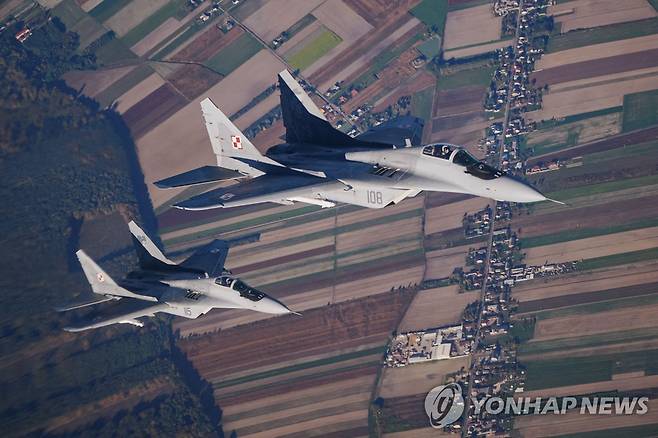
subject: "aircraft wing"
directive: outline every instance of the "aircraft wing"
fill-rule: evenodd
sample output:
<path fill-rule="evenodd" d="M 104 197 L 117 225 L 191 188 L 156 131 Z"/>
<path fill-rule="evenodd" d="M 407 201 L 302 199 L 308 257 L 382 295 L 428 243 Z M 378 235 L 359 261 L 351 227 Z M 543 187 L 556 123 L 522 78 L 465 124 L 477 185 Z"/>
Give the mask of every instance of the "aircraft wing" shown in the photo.
<path fill-rule="evenodd" d="M 229 246 L 227 242 L 222 240 L 214 240 L 198 250 L 179 265 L 187 268 L 198 269 L 205 272 L 210 276 L 214 276 L 219 275 L 222 271 L 228 254 Z"/>
<path fill-rule="evenodd" d="M 335 184 L 335 181 L 295 171 L 291 171 L 273 174 L 266 174 L 232 186 L 215 189 L 174 205 L 174 207 L 189 210 L 202 210 L 214 208 L 241 206 L 267 202 L 289 204 L 291 198 L 308 196 L 312 192 L 311 186 L 330 184 Z"/>
<path fill-rule="evenodd" d="M 79 299 L 56 307 L 55 310 L 58 312 L 63 312 L 77 309 L 117 299 L 113 297 L 102 296 L 90 294 L 82 294 L 87 297 L 84 299 Z"/>
<path fill-rule="evenodd" d="M 70 332 L 77 332 L 106 326 L 114 324 L 125 323 L 136 325 L 142 327 L 143 323 L 139 322 L 136 318 L 148 316 L 153 316 L 158 312 L 166 311 L 169 307 L 166 303 L 146 304 L 143 301 L 138 303 L 132 303 L 131 310 L 119 314 L 106 319 L 92 320 L 85 324 L 78 326 L 65 327 L 64 330 Z"/>

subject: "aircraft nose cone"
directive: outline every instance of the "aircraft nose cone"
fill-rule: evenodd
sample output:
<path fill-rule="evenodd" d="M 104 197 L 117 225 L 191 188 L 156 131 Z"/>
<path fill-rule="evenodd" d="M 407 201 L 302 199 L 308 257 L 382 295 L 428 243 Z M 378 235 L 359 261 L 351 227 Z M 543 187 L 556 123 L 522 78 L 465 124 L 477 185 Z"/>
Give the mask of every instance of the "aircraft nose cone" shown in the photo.
<path fill-rule="evenodd" d="M 262 311 L 266 313 L 273 314 L 285 314 L 292 313 L 284 304 L 272 298 L 268 297 L 263 300 L 262 305 Z"/>
<path fill-rule="evenodd" d="M 508 176 L 504 176 L 495 180 L 496 184 L 494 190 L 495 198 L 499 200 L 506 201 L 524 203 L 530 203 L 543 201 L 547 199 L 543 194 L 531 186 Z"/>

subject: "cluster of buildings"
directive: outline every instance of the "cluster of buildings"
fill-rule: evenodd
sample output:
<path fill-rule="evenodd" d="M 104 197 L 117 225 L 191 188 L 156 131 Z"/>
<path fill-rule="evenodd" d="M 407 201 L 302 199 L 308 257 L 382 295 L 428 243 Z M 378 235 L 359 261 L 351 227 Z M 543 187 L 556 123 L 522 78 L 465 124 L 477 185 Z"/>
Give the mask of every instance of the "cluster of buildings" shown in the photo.
<path fill-rule="evenodd" d="M 555 276 L 568 273 L 573 272 L 577 269 L 577 261 L 570 261 L 572 262 L 556 263 L 549 263 L 539 266 L 531 266 L 521 265 L 511 269 L 511 277 L 508 281 L 510 285 L 520 282 L 531 280 L 535 278 Z"/>
<path fill-rule="evenodd" d="M 487 247 L 475 250 L 468 255 L 482 277 L 477 284 L 484 287 L 476 341 L 471 368 L 466 385 L 469 397 L 506 396 L 523 391 L 525 372 L 517 363 L 515 342 L 502 341 L 513 326 L 510 316 L 512 311 L 511 289 L 516 282 L 529 280 L 538 276 L 557 275 L 575 269 L 575 264 L 569 263 L 538 266 L 514 266 L 518 253 L 518 242 L 516 234 L 508 227 L 492 230 L 490 252 Z M 483 141 L 489 155 L 500 158 L 501 169 L 510 172 L 523 172 L 524 163 L 518 148 L 522 136 L 535 128 L 534 124 L 527 124 L 523 117 L 523 112 L 541 107 L 541 91 L 533 88 L 530 78 L 536 60 L 543 52 L 543 47 L 535 46 L 537 38 L 533 38 L 534 26 L 545 18 L 549 0 L 497 0 L 494 4 L 494 14 L 504 17 L 504 23 L 511 24 L 515 29 L 515 46 L 497 52 L 498 66 L 485 102 L 485 110 L 494 113 L 506 110 L 506 122 L 491 124 Z M 487 414 L 484 410 L 477 414 L 471 409 L 465 422 L 465 433 L 470 436 L 490 435 L 508 433 L 512 426 L 511 418 L 503 413 L 496 415 Z M 503 209 L 511 215 L 510 206 L 499 203 Z"/>
<path fill-rule="evenodd" d="M 385 357 L 385 365 L 389 367 L 403 367 L 410 364 L 447 359 L 466 355 L 470 353 L 472 340 L 475 335 L 474 330 L 464 331 L 462 324 L 399 334 L 392 341 L 387 350 Z"/>
<path fill-rule="evenodd" d="M 492 208 L 487 205 L 484 209 L 471 214 L 465 214 L 463 220 L 464 236 L 468 239 L 483 236 L 490 232 L 492 212 Z"/>

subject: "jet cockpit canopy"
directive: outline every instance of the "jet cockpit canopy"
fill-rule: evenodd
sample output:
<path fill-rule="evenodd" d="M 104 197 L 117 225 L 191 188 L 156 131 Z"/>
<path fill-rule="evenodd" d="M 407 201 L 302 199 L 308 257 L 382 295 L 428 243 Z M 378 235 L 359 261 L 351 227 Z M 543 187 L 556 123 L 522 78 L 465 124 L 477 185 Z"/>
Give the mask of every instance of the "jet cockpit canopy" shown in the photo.
<path fill-rule="evenodd" d="M 242 280 L 227 276 L 216 277 L 215 282 L 217 285 L 230 288 L 238 292 L 240 296 L 249 299 L 253 301 L 258 301 L 262 299 L 266 296 L 264 293 L 257 290 L 251 287 L 242 281 Z"/>
<path fill-rule="evenodd" d="M 453 163 L 466 168 L 464 172 L 481 179 L 488 180 L 497 178 L 505 175 L 505 173 L 487 164 L 476 159 L 464 149 L 448 144 L 438 143 L 425 146 L 422 151 L 423 155 L 439 158 L 447 160 L 452 160 Z"/>

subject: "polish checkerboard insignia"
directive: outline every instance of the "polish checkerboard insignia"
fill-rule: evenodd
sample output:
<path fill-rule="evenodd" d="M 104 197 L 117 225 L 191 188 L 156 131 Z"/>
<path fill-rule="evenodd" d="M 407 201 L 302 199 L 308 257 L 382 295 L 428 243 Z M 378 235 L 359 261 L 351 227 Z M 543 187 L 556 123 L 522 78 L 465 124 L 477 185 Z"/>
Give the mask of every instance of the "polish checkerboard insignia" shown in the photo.
<path fill-rule="evenodd" d="M 239 136 L 232 135 L 231 137 L 232 145 L 234 149 L 242 149 L 241 137 Z"/>
<path fill-rule="evenodd" d="M 103 273 L 97 273 L 97 280 L 100 282 L 104 282 L 105 279 Z"/>

